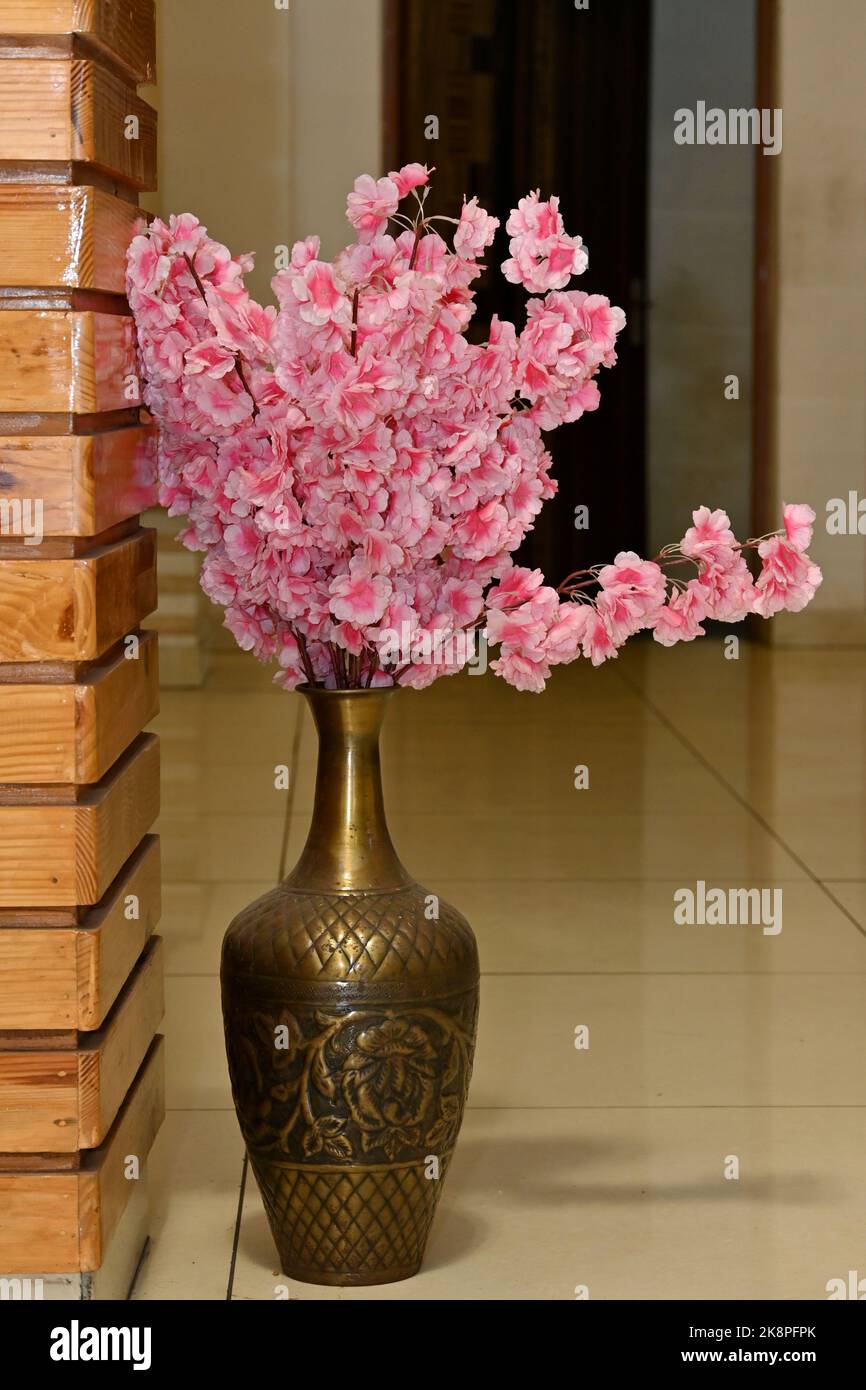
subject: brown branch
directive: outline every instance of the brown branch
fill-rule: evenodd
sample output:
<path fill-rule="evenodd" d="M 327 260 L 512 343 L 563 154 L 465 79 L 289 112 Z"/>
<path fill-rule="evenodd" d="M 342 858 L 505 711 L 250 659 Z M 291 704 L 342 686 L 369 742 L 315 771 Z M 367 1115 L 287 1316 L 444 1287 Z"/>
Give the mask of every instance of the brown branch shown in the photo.
<path fill-rule="evenodd" d="M 350 356 L 357 357 L 358 312 L 360 287 L 356 287 L 353 295 L 352 308 L 352 327 L 350 343 Z"/>
<path fill-rule="evenodd" d="M 293 625 L 289 627 L 298 645 L 302 664 L 309 683 L 311 687 L 315 687 L 317 683 L 314 670 L 309 655 L 305 640 Z"/>
<path fill-rule="evenodd" d="M 235 369 L 243 389 L 252 402 L 252 419 L 256 419 L 259 413 L 258 405 L 246 379 L 241 362 L 241 353 L 236 349 L 234 353 Z M 207 297 L 205 287 L 195 268 L 192 260 L 188 253 L 184 252 L 183 257 L 198 289 L 199 293 L 207 305 Z"/>
<path fill-rule="evenodd" d="M 414 269 L 420 243 L 422 229 L 425 224 L 423 222 L 419 222 L 416 227 L 415 232 L 415 237 L 408 267 L 410 271 Z"/>

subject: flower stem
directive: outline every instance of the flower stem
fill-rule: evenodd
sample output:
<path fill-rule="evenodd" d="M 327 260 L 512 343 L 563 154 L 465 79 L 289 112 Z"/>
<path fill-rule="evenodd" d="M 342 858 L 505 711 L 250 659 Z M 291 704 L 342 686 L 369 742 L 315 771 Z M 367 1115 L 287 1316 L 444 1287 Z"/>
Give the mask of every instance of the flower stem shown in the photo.
<path fill-rule="evenodd" d="M 350 345 L 350 353 L 352 357 L 357 357 L 358 313 L 360 287 L 356 287 L 353 295 L 352 306 L 352 325 Z"/>
<path fill-rule="evenodd" d="M 259 413 L 258 405 L 246 379 L 241 362 L 241 353 L 235 349 L 234 355 L 235 369 L 243 389 L 252 402 L 252 419 L 256 419 Z M 204 302 L 207 303 L 207 299 L 205 287 L 194 266 L 192 259 L 188 253 L 184 252 L 183 257 Z"/>

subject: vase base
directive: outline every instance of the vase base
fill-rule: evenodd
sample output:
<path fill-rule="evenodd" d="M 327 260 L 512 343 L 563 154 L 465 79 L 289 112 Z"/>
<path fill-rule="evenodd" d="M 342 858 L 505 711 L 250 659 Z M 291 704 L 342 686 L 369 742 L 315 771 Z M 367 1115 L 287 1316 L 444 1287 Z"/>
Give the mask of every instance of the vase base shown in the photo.
<path fill-rule="evenodd" d="M 439 1181 L 429 1179 L 424 1162 L 372 1167 L 320 1167 L 280 1163 L 251 1152 L 251 1165 L 263 1197 L 282 1272 L 302 1282 L 339 1286 L 358 1286 L 390 1283 L 410 1278 L 419 1270 L 450 1154 L 441 1157 Z"/>
<path fill-rule="evenodd" d="M 420 1271 L 421 1263 L 401 1269 L 391 1269 L 375 1272 L 358 1273 L 338 1271 L 326 1271 L 293 1267 L 286 1262 L 281 1265 L 282 1273 L 295 1281 L 308 1284 L 343 1287 L 376 1286 L 402 1281 L 413 1277 Z"/>

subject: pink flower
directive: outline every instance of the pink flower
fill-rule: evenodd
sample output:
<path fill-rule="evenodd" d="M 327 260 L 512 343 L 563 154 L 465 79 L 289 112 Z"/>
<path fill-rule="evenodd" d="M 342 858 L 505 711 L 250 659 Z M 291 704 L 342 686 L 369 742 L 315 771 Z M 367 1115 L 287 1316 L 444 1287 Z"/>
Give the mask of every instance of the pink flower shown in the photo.
<path fill-rule="evenodd" d="M 218 427 L 229 429 L 249 419 L 252 415 L 253 403 L 236 378 L 215 378 L 209 375 L 193 375 L 187 378 L 183 391 L 201 415 L 209 417 Z"/>
<path fill-rule="evenodd" d="M 798 550 L 803 551 L 807 550 L 812 541 L 812 529 L 816 514 L 812 508 L 804 504 L 785 504 L 783 512 L 784 527 L 788 541 Z"/>
<path fill-rule="evenodd" d="M 617 646 L 606 623 L 602 614 L 592 607 L 588 607 L 588 613 L 581 645 L 584 656 L 590 659 L 593 666 L 600 666 L 605 660 L 617 657 Z"/>
<path fill-rule="evenodd" d="M 710 566 L 701 578 L 707 603 L 707 616 L 723 622 L 738 622 L 753 611 L 757 593 L 751 574 L 742 553 L 738 553 L 732 566 L 726 570 Z"/>
<path fill-rule="evenodd" d="M 235 354 L 220 343 L 215 337 L 193 345 L 184 353 L 184 370 L 187 375 L 203 373 L 213 378 L 219 378 L 224 376 L 235 368 Z"/>
<path fill-rule="evenodd" d="M 397 190 L 398 196 L 401 200 L 414 188 L 427 184 L 430 172 L 427 167 L 416 162 L 405 165 L 398 171 L 392 171 L 388 176 L 389 180 L 393 183 Z"/>
<path fill-rule="evenodd" d="M 349 301 L 336 285 L 333 269 L 330 265 L 316 260 L 307 262 L 302 271 L 292 278 L 292 288 L 300 306 L 299 317 L 307 323 L 321 325 L 331 322 L 348 324 L 352 315 Z"/>
<path fill-rule="evenodd" d="M 489 592 L 487 600 L 489 608 L 500 609 L 525 603 L 535 594 L 543 583 L 543 576 L 541 570 L 531 571 L 524 567 L 510 565 L 505 574 Z"/>
<path fill-rule="evenodd" d="M 679 641 L 692 641 L 695 637 L 705 635 L 705 630 L 699 625 L 707 615 L 708 609 L 706 588 L 698 579 L 689 581 L 683 590 L 677 590 L 668 603 L 657 616 L 654 625 L 654 639 L 662 645 L 670 646 Z"/>
<path fill-rule="evenodd" d="M 508 530 L 508 515 L 503 505 L 495 500 L 490 500 L 477 509 L 472 511 L 454 527 L 453 542 L 454 553 L 468 559 L 481 560 L 498 552 L 502 549 Z"/>
<path fill-rule="evenodd" d="M 658 563 L 643 560 L 633 552 L 621 552 L 616 557 L 613 565 L 603 567 L 597 577 L 602 589 L 597 601 L 598 610 L 604 617 L 611 633 L 619 644 L 641 628 L 651 626 L 665 600 L 666 582 Z"/>
<path fill-rule="evenodd" d="M 683 553 L 687 556 L 726 568 L 734 561 L 732 552 L 736 542 L 727 514 L 718 508 L 712 512 L 704 506 L 693 512 L 693 526 L 687 530 L 680 547 Z"/>
<path fill-rule="evenodd" d="M 356 229 L 363 241 L 369 241 L 385 229 L 388 219 L 396 212 L 401 196 L 396 183 L 390 178 L 381 178 L 377 181 L 365 174 L 355 179 L 354 190 L 347 198 L 347 219 Z"/>
<path fill-rule="evenodd" d="M 511 258 L 503 263 L 502 270 L 508 280 L 521 284 L 533 294 L 564 288 L 570 278 L 586 269 L 588 258 L 580 237 L 570 237 L 565 232 L 559 209 L 559 199 L 553 196 L 546 204 L 539 201 L 539 192 L 535 191 L 519 202 L 518 209 L 513 210 L 506 225 L 510 238 Z"/>
<path fill-rule="evenodd" d="M 474 579 L 456 577 L 445 581 L 441 591 L 438 603 L 438 611 L 449 618 L 458 629 L 472 626 L 483 610 L 483 590 L 481 584 Z"/>
<path fill-rule="evenodd" d="M 331 611 L 338 620 L 349 622 L 357 626 L 366 626 L 376 623 L 383 615 L 392 591 L 391 583 L 383 576 L 373 576 L 362 573 L 349 573 L 333 580 L 329 587 Z"/>
<path fill-rule="evenodd" d="M 754 611 L 767 618 L 782 610 L 799 612 L 808 604 L 822 581 L 820 568 L 813 564 L 807 555 L 783 538 L 775 536 L 759 544 L 758 552 L 762 560 L 762 569 L 756 584 L 758 595 L 754 603 Z"/>
<path fill-rule="evenodd" d="M 464 201 L 459 222 L 454 234 L 454 249 L 458 256 L 468 259 L 475 259 L 483 253 L 484 249 L 492 244 L 500 220 L 488 215 L 484 209 L 479 206 L 477 197 L 473 197 L 469 202 Z"/>
<path fill-rule="evenodd" d="M 549 665 L 543 658 L 525 655 L 515 650 L 507 649 L 492 663 L 490 668 L 518 690 L 539 693 L 543 690 L 550 671 Z"/>
<path fill-rule="evenodd" d="M 560 604 L 557 616 L 547 632 L 543 646 L 545 657 L 550 664 L 569 663 L 575 659 L 587 634 L 587 627 L 594 621 L 592 605 L 569 602 Z"/>
<path fill-rule="evenodd" d="M 488 613 L 487 626 L 488 640 L 493 644 L 501 643 L 515 647 L 540 651 L 546 635 L 546 625 L 533 613 L 532 606 L 528 603 L 514 609 L 504 610 L 494 610 Z"/>

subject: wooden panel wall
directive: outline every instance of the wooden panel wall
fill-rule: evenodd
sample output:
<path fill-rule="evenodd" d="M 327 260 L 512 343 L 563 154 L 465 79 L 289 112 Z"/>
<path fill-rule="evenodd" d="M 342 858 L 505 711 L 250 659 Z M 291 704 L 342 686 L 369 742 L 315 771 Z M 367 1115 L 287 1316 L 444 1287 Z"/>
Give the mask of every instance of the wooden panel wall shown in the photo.
<path fill-rule="evenodd" d="M 156 538 L 139 518 L 155 502 L 152 428 L 141 419 L 133 324 L 123 295 L 125 247 L 141 218 L 137 192 L 155 187 L 156 114 L 137 95 L 137 86 L 154 78 L 154 4 L 148 0 L 0 0 L 0 1205 L 0 1274 L 94 1271 L 102 1264 L 132 1189 L 129 1155 L 144 1163 L 162 1117 L 162 951 L 154 931 L 160 911 L 158 841 L 150 832 L 159 808 L 158 740 L 144 731 L 158 704 L 157 638 L 141 627 L 156 606 Z"/>

